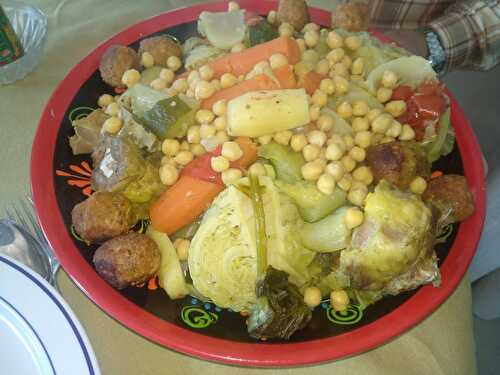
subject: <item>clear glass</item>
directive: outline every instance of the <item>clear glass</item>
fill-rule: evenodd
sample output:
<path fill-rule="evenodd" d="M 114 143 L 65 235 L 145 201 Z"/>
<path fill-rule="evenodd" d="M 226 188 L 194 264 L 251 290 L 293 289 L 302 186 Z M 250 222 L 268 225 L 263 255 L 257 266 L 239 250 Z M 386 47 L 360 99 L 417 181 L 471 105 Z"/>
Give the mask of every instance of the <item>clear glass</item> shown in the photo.
<path fill-rule="evenodd" d="M 0 84 L 8 84 L 23 78 L 35 68 L 40 62 L 44 53 L 47 36 L 47 17 L 38 8 L 31 6 L 19 1 L 8 1 L 2 1 L 2 6 L 14 29 L 24 49 L 25 53 L 22 57 L 15 61 L 6 65 L 0 67 Z"/>

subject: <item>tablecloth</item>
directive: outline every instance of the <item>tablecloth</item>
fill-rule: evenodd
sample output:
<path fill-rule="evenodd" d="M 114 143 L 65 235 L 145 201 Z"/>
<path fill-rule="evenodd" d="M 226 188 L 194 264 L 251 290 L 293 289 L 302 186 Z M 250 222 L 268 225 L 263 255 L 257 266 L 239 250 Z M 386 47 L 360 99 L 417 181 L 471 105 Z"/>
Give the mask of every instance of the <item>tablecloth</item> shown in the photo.
<path fill-rule="evenodd" d="M 73 66 L 99 43 L 115 33 L 136 22 L 164 11 L 192 4 L 196 1 L 123 1 L 33 0 L 28 2 L 38 6 L 49 16 L 49 36 L 45 58 L 37 70 L 21 81 L 9 86 L 0 86 L 0 207 L 29 191 L 29 166 L 30 148 L 39 117 L 47 100 L 57 84 Z M 470 286 L 466 278 L 456 291 L 437 311 L 416 327 L 390 342 L 367 353 L 331 363 L 292 369 L 271 369 L 264 372 L 280 374 L 349 374 L 420 375 L 437 374 L 470 375 L 476 373 L 472 324 Z M 132 375 L 183 374 L 201 373 L 208 374 L 251 374 L 265 370 L 240 368 L 212 363 L 185 356 L 147 341 L 108 316 L 83 294 L 62 271 L 59 276 L 61 291 L 85 328 L 96 353 L 103 375 Z M 310 1 L 311 5 L 331 7 L 331 1 Z"/>

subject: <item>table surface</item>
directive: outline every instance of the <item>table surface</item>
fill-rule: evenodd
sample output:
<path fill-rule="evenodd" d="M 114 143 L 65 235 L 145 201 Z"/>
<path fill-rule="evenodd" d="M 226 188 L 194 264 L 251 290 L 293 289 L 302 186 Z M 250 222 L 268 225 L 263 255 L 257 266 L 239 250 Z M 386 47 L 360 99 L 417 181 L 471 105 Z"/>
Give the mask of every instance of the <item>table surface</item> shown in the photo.
<path fill-rule="evenodd" d="M 57 84 L 71 68 L 99 43 L 127 26 L 154 15 L 182 6 L 187 6 L 199 1 L 163 1 L 151 0 L 144 2 L 111 0 L 105 2 L 94 0 L 83 1 L 71 0 L 34 0 L 26 2 L 39 6 L 49 17 L 49 37 L 45 58 L 37 69 L 23 80 L 9 86 L 0 86 L 0 169 L 2 176 L 0 187 L 0 208 L 29 191 L 29 162 L 31 145 L 39 117 L 47 100 Z M 407 375 L 428 374 L 476 374 L 476 369 L 472 325 L 470 286 L 466 278 L 454 293 L 439 309 L 420 324 L 396 339 L 370 352 L 339 361 L 303 368 L 275 370 L 265 370 L 272 373 L 291 374 L 403 374 Z M 58 276 L 61 292 L 83 324 L 96 353 L 103 374 L 190 374 L 202 370 L 206 374 L 249 374 L 264 370 L 233 367 L 207 362 L 176 353 L 148 341 L 129 330 L 110 317 L 88 299 L 69 278 L 63 270 Z M 331 7 L 332 1 L 309 1 L 310 5 L 327 8 Z"/>

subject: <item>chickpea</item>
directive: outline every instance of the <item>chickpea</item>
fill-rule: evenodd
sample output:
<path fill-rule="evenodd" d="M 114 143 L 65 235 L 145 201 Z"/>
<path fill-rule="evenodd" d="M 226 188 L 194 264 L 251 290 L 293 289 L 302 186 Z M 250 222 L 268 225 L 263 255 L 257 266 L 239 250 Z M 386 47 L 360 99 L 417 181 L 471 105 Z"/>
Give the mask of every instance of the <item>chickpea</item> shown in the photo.
<path fill-rule="evenodd" d="M 288 65 L 288 60 L 286 56 L 280 53 L 276 53 L 272 55 L 271 55 L 269 59 L 269 64 L 272 69 L 276 69 Z"/>
<path fill-rule="evenodd" d="M 213 95 L 215 91 L 213 84 L 212 86 L 209 82 L 203 81 L 201 81 L 197 83 L 195 90 L 195 96 L 198 100 L 202 99 L 206 99 Z"/>
<path fill-rule="evenodd" d="M 346 149 L 347 148 L 345 143 L 343 137 L 335 133 L 331 135 L 329 140 L 328 142 L 329 146 L 330 144 L 335 143 L 341 148 L 344 153 Z"/>
<path fill-rule="evenodd" d="M 275 10 L 272 10 L 268 13 L 267 17 L 267 21 L 271 24 L 276 24 L 277 20 L 277 12 Z"/>
<path fill-rule="evenodd" d="M 304 302 L 308 307 L 313 308 L 317 306 L 321 303 L 321 292 L 319 288 L 315 287 L 307 287 L 304 291 Z"/>
<path fill-rule="evenodd" d="M 264 135 L 257 138 L 259 144 L 264 145 L 271 143 L 272 137 L 271 135 Z"/>
<path fill-rule="evenodd" d="M 328 53 L 326 57 L 330 62 L 332 65 L 338 63 L 342 60 L 345 55 L 345 52 L 343 48 L 336 48 L 334 49 L 333 49 Z"/>
<path fill-rule="evenodd" d="M 108 108 L 106 107 L 114 102 L 114 97 L 108 94 L 104 94 L 100 96 L 98 100 L 98 105 L 102 108 Z"/>
<path fill-rule="evenodd" d="M 321 114 L 323 115 L 320 115 L 317 121 L 317 125 L 320 130 L 324 132 L 328 132 L 329 131 L 333 128 L 334 123 L 334 119 L 332 116 L 325 114 Z"/>
<path fill-rule="evenodd" d="M 351 150 L 354 146 L 354 138 L 349 134 L 345 134 L 347 135 L 344 135 L 342 139 L 343 139 L 345 145 L 345 149 L 347 150 Z"/>
<path fill-rule="evenodd" d="M 305 32 L 304 36 L 304 40 L 307 47 L 312 48 L 313 48 L 318 44 L 319 40 L 319 35 L 317 31 L 313 30 L 309 30 Z"/>
<path fill-rule="evenodd" d="M 312 181 L 317 180 L 320 176 L 324 169 L 322 165 L 316 161 L 310 161 L 312 162 L 308 162 L 302 166 L 301 171 L 302 175 L 305 180 Z"/>
<path fill-rule="evenodd" d="M 180 151 L 174 158 L 174 161 L 179 164 L 184 166 L 188 164 L 193 160 L 194 156 L 191 152 L 187 150 L 182 150 L 184 151 Z"/>
<path fill-rule="evenodd" d="M 196 85 L 201 81 L 201 77 L 198 71 L 192 71 L 188 74 L 187 81 L 187 82 L 190 88 L 195 89 Z"/>
<path fill-rule="evenodd" d="M 302 32 L 312 31 L 319 32 L 320 28 L 319 25 L 318 25 L 314 23 L 308 23 L 303 27 Z"/>
<path fill-rule="evenodd" d="M 346 309 L 349 303 L 349 297 L 345 291 L 343 290 L 340 290 L 336 291 L 332 291 L 330 295 L 330 303 L 332 307 L 335 311 L 342 311 Z"/>
<path fill-rule="evenodd" d="M 332 79 L 328 78 L 326 78 L 322 80 L 320 84 L 320 89 L 328 95 L 332 95 L 335 91 L 335 85 Z"/>
<path fill-rule="evenodd" d="M 225 100 L 217 100 L 212 107 L 212 112 L 217 116 L 224 116 L 226 112 L 226 104 Z"/>
<path fill-rule="evenodd" d="M 179 57 L 175 56 L 169 56 L 167 60 L 167 67 L 170 69 L 175 72 L 176 71 L 182 66 L 182 63 Z"/>
<path fill-rule="evenodd" d="M 383 73 L 381 81 L 382 86 L 388 88 L 392 89 L 396 87 L 398 80 L 398 76 L 393 72 L 389 70 L 387 70 L 383 72 Z"/>
<path fill-rule="evenodd" d="M 267 175 L 267 173 L 266 169 L 262 163 L 257 162 L 253 164 L 252 165 L 248 170 L 248 173 L 252 175 L 259 176 L 263 176 Z"/>
<path fill-rule="evenodd" d="M 393 119 L 390 115 L 386 114 L 381 114 L 373 120 L 371 126 L 374 133 L 385 134 L 385 133 L 390 127 L 392 125 Z"/>
<path fill-rule="evenodd" d="M 336 185 L 335 179 L 329 174 L 326 173 L 321 175 L 317 181 L 317 189 L 322 193 L 326 195 L 331 195 L 333 192 L 335 188 L 335 183 Z"/>
<path fill-rule="evenodd" d="M 244 44 L 240 42 L 241 43 L 237 43 L 231 47 L 231 52 L 234 53 L 240 52 L 244 50 L 245 49 L 245 45 Z"/>
<path fill-rule="evenodd" d="M 414 179 L 410 184 L 410 191 L 414 193 L 415 194 L 420 195 L 424 193 L 424 192 L 427 188 L 427 183 L 425 179 L 419 176 Z"/>
<path fill-rule="evenodd" d="M 200 137 L 203 139 L 207 139 L 215 135 L 217 131 L 213 125 L 205 123 L 204 123 L 202 124 L 201 124 L 199 132 L 200 132 Z"/>
<path fill-rule="evenodd" d="M 176 155 L 180 150 L 180 144 L 178 140 L 174 139 L 170 139 L 166 138 L 162 143 L 162 152 L 166 155 L 171 157 Z"/>
<path fill-rule="evenodd" d="M 161 161 L 161 165 L 168 164 L 173 166 L 176 167 L 176 162 L 169 156 L 166 155 L 162 157 Z"/>
<path fill-rule="evenodd" d="M 348 201 L 354 205 L 359 207 L 363 206 L 365 200 L 368 192 L 367 188 L 363 184 L 364 188 L 360 188 L 358 187 L 354 188 L 352 186 L 350 190 L 348 193 L 347 197 Z"/>
<path fill-rule="evenodd" d="M 306 49 L 306 45 L 304 39 L 298 38 L 300 39 L 296 39 L 297 44 L 301 53 L 303 53 Z"/>
<path fill-rule="evenodd" d="M 229 169 L 222 171 L 221 176 L 223 182 L 226 186 L 230 185 L 234 183 L 242 177 L 242 171 L 236 168 L 229 168 Z"/>
<path fill-rule="evenodd" d="M 335 86 L 335 90 L 337 94 L 341 95 L 345 93 L 349 90 L 349 83 L 346 78 L 345 78 L 341 76 L 334 76 L 333 79 Z"/>
<path fill-rule="evenodd" d="M 354 160 L 357 162 L 361 162 L 365 160 L 366 156 L 366 152 L 363 148 L 356 146 L 349 151 L 349 156 Z"/>
<path fill-rule="evenodd" d="M 342 190 L 347 191 L 351 188 L 352 182 L 352 177 L 349 173 L 345 173 L 342 177 L 337 183 L 337 184 Z"/>
<path fill-rule="evenodd" d="M 206 81 L 210 81 L 214 75 L 214 72 L 212 68 L 208 65 L 202 65 L 204 66 L 200 67 L 198 71 L 201 79 Z"/>
<path fill-rule="evenodd" d="M 306 137 L 303 133 L 293 134 L 290 140 L 290 145 L 292 149 L 296 152 L 301 152 L 308 143 Z"/>
<path fill-rule="evenodd" d="M 317 89 L 314 93 L 312 97 L 312 103 L 316 105 L 321 108 L 322 107 L 326 105 L 327 101 L 327 94 L 319 89 Z"/>
<path fill-rule="evenodd" d="M 188 88 L 188 84 L 186 79 L 184 78 L 179 78 L 173 82 L 172 87 L 173 88 L 177 91 L 181 93 L 185 93 L 186 92 Z"/>
<path fill-rule="evenodd" d="M 349 55 L 345 55 L 341 60 L 340 63 L 344 65 L 347 68 L 345 69 L 349 69 L 351 68 L 353 63 L 352 59 Z"/>
<path fill-rule="evenodd" d="M 356 165 L 356 162 L 348 155 L 346 155 L 341 158 L 341 161 L 344 167 L 345 171 L 349 172 L 353 171 Z"/>
<path fill-rule="evenodd" d="M 186 239 L 180 238 L 179 241 L 175 241 L 174 243 L 174 247 L 176 251 L 178 259 L 182 261 L 184 261 L 188 259 L 188 254 L 190 245 L 190 241 Z"/>
<path fill-rule="evenodd" d="M 356 132 L 365 131 L 369 129 L 370 127 L 370 125 L 367 119 L 362 117 L 356 117 L 352 120 L 351 124 L 353 131 Z"/>
<path fill-rule="evenodd" d="M 306 136 L 310 144 L 313 144 L 318 146 L 321 147 L 326 143 L 327 137 L 325 133 L 325 132 L 318 130 L 313 130 L 309 132 L 308 132 Z"/>
<path fill-rule="evenodd" d="M 163 90 L 167 88 L 167 83 L 164 79 L 160 78 L 158 78 L 151 81 L 150 86 L 152 88 L 155 90 L 159 90 L 157 91 Z"/>
<path fill-rule="evenodd" d="M 198 123 L 202 124 L 206 123 L 210 123 L 214 121 L 215 116 L 213 112 L 209 110 L 203 109 L 201 109 L 197 111 L 195 117 Z"/>
<path fill-rule="evenodd" d="M 351 50 L 354 51 L 360 48 L 362 43 L 360 39 L 356 36 L 348 36 L 344 41 L 345 45 Z"/>
<path fill-rule="evenodd" d="M 345 77 L 345 78 L 349 77 L 349 73 L 348 69 L 344 64 L 340 63 L 335 63 L 337 64 L 334 64 L 331 70 L 331 75 Z"/>
<path fill-rule="evenodd" d="M 141 76 L 140 72 L 135 69 L 130 69 L 125 71 L 122 77 L 122 83 L 128 87 L 130 87 L 134 85 L 140 81 L 141 77 Z"/>
<path fill-rule="evenodd" d="M 397 138 L 401 133 L 402 129 L 402 125 L 398 121 L 394 120 L 391 125 L 389 129 L 387 130 L 386 135 L 388 137 Z"/>
<path fill-rule="evenodd" d="M 330 67 L 330 64 L 328 60 L 324 59 L 323 59 L 319 61 L 315 69 L 316 72 L 322 75 L 327 75 L 329 71 Z M 321 90 L 321 85 L 320 88 Z"/>
<path fill-rule="evenodd" d="M 407 109 L 407 106 L 405 101 L 401 100 L 395 100 L 387 103 L 385 106 L 386 111 L 394 117 L 398 117 L 405 113 Z"/>
<path fill-rule="evenodd" d="M 240 7 L 238 3 L 233 1 L 229 1 L 228 4 L 228 12 L 230 12 L 235 11 L 240 9 Z"/>
<path fill-rule="evenodd" d="M 362 116 L 366 115 L 369 111 L 370 109 L 368 105 L 365 101 L 361 100 L 357 100 L 359 101 L 355 101 L 352 106 L 353 115 L 356 116 Z"/>
<path fill-rule="evenodd" d="M 382 103 L 385 103 L 391 99 L 393 93 L 391 88 L 381 87 L 377 90 L 376 95 L 377 99 Z"/>
<path fill-rule="evenodd" d="M 326 154 L 325 152 L 326 159 L 335 161 L 341 159 L 344 153 L 344 150 L 336 143 L 331 143 L 326 149 Z"/>
<path fill-rule="evenodd" d="M 288 145 L 293 134 L 291 131 L 287 130 L 283 131 L 281 131 L 274 134 L 273 138 L 276 143 L 286 146 Z"/>
<path fill-rule="evenodd" d="M 230 163 L 228 159 L 223 156 L 216 156 L 211 158 L 211 168 L 216 172 L 222 172 L 230 168 Z"/>
<path fill-rule="evenodd" d="M 164 185 L 170 186 L 174 184 L 178 180 L 179 174 L 178 170 L 173 165 L 169 164 L 163 164 L 160 168 L 159 172 L 159 176 L 161 181 Z"/>
<path fill-rule="evenodd" d="M 412 127 L 406 124 L 402 126 L 401 134 L 399 135 L 399 139 L 403 141 L 407 141 L 411 140 L 415 138 L 415 132 Z"/>
<path fill-rule="evenodd" d="M 199 156 L 205 154 L 206 152 L 205 148 L 200 144 L 191 144 L 190 150 L 193 154 L 195 156 Z"/>
<path fill-rule="evenodd" d="M 191 126 L 190 128 L 189 126 L 186 136 L 186 140 L 187 138 L 188 143 L 192 144 L 196 144 L 200 143 L 201 139 L 200 132 L 200 126 Z"/>
<path fill-rule="evenodd" d="M 122 126 L 122 120 L 117 117 L 111 117 L 107 119 L 106 119 L 103 124 L 102 126 L 104 131 L 110 134 L 115 134 L 119 132 L 121 130 Z"/>
<path fill-rule="evenodd" d="M 180 143 L 180 151 L 189 151 L 190 149 L 190 144 L 185 140 Z"/>
<path fill-rule="evenodd" d="M 381 144 L 393 142 L 395 139 L 396 138 L 386 136 L 382 138 L 379 143 L 381 143 Z"/>
<path fill-rule="evenodd" d="M 352 175 L 354 179 L 363 183 L 368 186 L 372 183 L 374 178 L 372 173 L 368 166 L 361 166 L 357 168 L 352 172 Z"/>
<path fill-rule="evenodd" d="M 215 136 L 218 141 L 219 144 L 223 144 L 225 142 L 230 140 L 230 139 L 226 131 L 222 130 L 220 130 L 216 132 Z"/>
<path fill-rule="evenodd" d="M 234 86 L 237 82 L 238 84 L 238 80 L 233 74 L 229 73 L 225 73 L 221 76 L 220 81 L 222 89 L 227 88 Z"/>
<path fill-rule="evenodd" d="M 357 133 L 356 133 L 354 138 L 355 144 L 362 148 L 366 149 L 367 148 L 372 144 L 372 133 L 369 131 L 361 131 Z"/>
<path fill-rule="evenodd" d="M 330 174 L 335 180 L 336 181 L 340 181 L 344 175 L 345 173 L 345 169 L 342 162 L 338 161 L 333 161 L 326 166 L 326 173 Z"/>
<path fill-rule="evenodd" d="M 214 121 L 214 125 L 215 129 L 219 131 L 220 130 L 225 130 L 226 128 L 226 119 L 223 115 L 222 117 L 217 117 Z"/>
<path fill-rule="evenodd" d="M 316 159 L 319 157 L 321 149 L 320 147 L 314 144 L 308 144 L 303 147 L 302 151 L 304 159 L 308 162 Z"/>
<path fill-rule="evenodd" d="M 334 31 L 330 31 L 327 36 L 327 44 L 329 47 L 329 48 L 333 49 L 342 47 L 344 44 L 343 38 L 336 32 Z"/>
<path fill-rule="evenodd" d="M 361 57 L 357 57 L 352 64 L 351 69 L 351 73 L 354 75 L 362 75 L 364 72 L 364 59 Z"/>
<path fill-rule="evenodd" d="M 235 161 L 239 159 L 243 156 L 243 152 L 241 148 L 237 142 L 228 141 L 223 144 L 221 152 L 221 155 L 228 159 L 230 161 Z"/>
<path fill-rule="evenodd" d="M 280 36 L 287 36 L 289 37 L 293 35 L 294 30 L 293 26 L 286 22 L 282 22 L 278 29 L 278 31 Z"/>
<path fill-rule="evenodd" d="M 371 109 L 367 114 L 365 117 L 370 124 L 376 117 L 378 117 L 381 113 L 382 115 L 382 111 L 379 109 Z"/>
<path fill-rule="evenodd" d="M 312 121 L 316 121 L 319 119 L 320 113 L 320 107 L 317 105 L 311 105 L 309 109 L 310 120 Z"/>
<path fill-rule="evenodd" d="M 348 101 L 345 101 L 340 104 L 339 105 L 336 110 L 340 117 L 344 118 L 345 119 L 351 117 L 353 114 L 353 109 L 351 105 Z"/>
<path fill-rule="evenodd" d="M 358 208 L 354 207 L 350 207 L 346 212 L 344 219 L 345 225 L 350 229 L 357 227 L 363 223 L 364 219 L 364 215 L 362 211 Z"/>

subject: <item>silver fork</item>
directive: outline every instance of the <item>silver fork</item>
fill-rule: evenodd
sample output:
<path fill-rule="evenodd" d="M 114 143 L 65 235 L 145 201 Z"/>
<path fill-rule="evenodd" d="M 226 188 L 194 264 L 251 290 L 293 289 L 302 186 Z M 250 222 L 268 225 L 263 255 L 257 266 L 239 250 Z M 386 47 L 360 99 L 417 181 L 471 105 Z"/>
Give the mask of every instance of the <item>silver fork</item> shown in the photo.
<path fill-rule="evenodd" d="M 34 206 L 31 195 L 28 195 L 16 201 L 5 208 L 4 211 L 8 219 L 18 224 L 32 235 L 45 254 L 48 259 L 50 267 L 50 276 L 48 281 L 56 287 L 56 275 L 60 265 L 42 230 L 35 213 Z"/>

